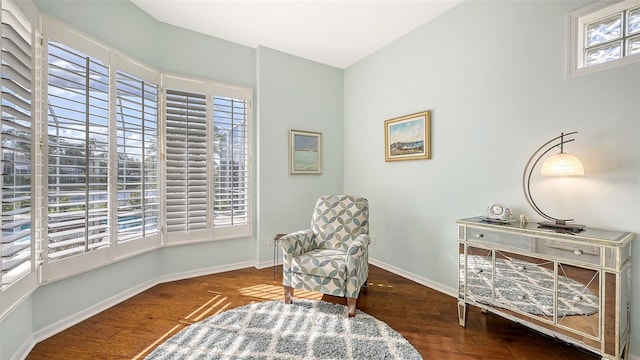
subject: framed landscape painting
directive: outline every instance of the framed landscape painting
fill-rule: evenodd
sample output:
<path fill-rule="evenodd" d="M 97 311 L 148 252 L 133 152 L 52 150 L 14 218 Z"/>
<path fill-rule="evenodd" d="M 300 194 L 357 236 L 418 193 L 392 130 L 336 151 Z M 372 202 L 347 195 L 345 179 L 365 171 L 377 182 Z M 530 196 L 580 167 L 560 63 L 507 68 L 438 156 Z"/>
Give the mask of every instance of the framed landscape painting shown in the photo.
<path fill-rule="evenodd" d="M 391 119 L 384 121 L 385 131 L 385 161 L 415 160 L 418 159 L 430 159 L 431 155 L 430 148 L 430 110 L 422 112 Z"/>
<path fill-rule="evenodd" d="M 289 162 L 290 174 L 322 174 L 322 134 L 318 132 L 314 132 L 295 130 L 290 130 L 290 147 Z"/>

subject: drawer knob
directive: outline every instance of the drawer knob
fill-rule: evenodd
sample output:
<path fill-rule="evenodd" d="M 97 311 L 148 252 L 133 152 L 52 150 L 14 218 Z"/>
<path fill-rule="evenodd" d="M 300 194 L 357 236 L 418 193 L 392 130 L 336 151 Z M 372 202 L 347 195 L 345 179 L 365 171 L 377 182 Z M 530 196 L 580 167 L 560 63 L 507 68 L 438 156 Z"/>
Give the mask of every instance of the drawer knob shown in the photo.
<path fill-rule="evenodd" d="M 477 269 L 474 271 L 478 274 L 484 273 L 483 272 L 483 270 L 481 269 Z"/>
<path fill-rule="evenodd" d="M 579 256 L 583 255 L 584 251 L 583 253 L 583 250 L 577 249 L 573 251 L 574 255 Z"/>
<path fill-rule="evenodd" d="M 482 238 L 485 236 L 481 233 L 479 233 L 474 235 L 476 236 L 474 237 L 478 238 Z"/>
<path fill-rule="evenodd" d="M 525 270 L 525 267 L 521 265 L 518 265 L 517 268 L 518 271 L 521 271 Z"/>

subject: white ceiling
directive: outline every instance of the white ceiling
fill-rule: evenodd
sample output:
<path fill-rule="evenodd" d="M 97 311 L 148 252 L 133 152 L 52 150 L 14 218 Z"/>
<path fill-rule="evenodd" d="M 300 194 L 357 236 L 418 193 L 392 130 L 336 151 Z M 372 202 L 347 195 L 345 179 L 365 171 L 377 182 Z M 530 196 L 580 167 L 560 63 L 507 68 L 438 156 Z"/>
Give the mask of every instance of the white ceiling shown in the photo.
<path fill-rule="evenodd" d="M 263 46 L 343 69 L 355 63 L 460 3 L 461 0 L 312 0 L 288 0 L 283 1 L 257 0 L 130 0 L 136 5 L 159 21 L 216 37 L 254 48 Z"/>

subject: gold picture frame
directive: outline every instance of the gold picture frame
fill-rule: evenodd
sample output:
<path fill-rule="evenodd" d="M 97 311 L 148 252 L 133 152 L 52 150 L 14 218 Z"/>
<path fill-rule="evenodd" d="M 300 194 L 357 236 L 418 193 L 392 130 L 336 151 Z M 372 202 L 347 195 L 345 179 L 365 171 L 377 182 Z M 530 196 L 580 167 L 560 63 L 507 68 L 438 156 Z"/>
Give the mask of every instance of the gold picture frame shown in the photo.
<path fill-rule="evenodd" d="M 294 175 L 301 174 L 322 174 L 322 133 L 318 132 L 314 132 L 297 130 L 290 130 L 289 163 L 290 174 Z"/>
<path fill-rule="evenodd" d="M 384 122 L 385 134 L 385 162 L 395 161 L 425 159 L 431 159 L 430 122 L 430 110 L 421 112 L 387 120 Z"/>

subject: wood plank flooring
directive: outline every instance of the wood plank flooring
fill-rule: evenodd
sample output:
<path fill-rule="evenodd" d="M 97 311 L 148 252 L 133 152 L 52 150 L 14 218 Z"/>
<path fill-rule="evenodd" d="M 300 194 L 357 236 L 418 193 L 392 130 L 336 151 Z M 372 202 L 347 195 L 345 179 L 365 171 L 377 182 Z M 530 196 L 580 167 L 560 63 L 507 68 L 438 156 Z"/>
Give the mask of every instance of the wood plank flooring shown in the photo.
<path fill-rule="evenodd" d="M 142 359 L 159 344 L 188 325 L 225 310 L 259 301 L 284 299 L 280 275 L 274 280 L 273 268 L 262 269 L 248 268 L 239 270 L 161 284 L 131 298 L 37 344 L 28 356 L 28 360 L 83 359 Z M 358 303 L 359 309 L 385 322 L 405 337 L 421 354 L 425 360 L 528 360 L 538 359 L 591 360 L 599 357 L 553 339 L 543 336 L 520 325 L 491 314 L 483 314 L 477 307 L 470 307 L 465 328 L 458 326 L 456 299 L 374 266 L 370 266 L 369 287 L 361 293 Z M 296 297 L 318 299 L 346 305 L 346 299 L 296 290 Z"/>

